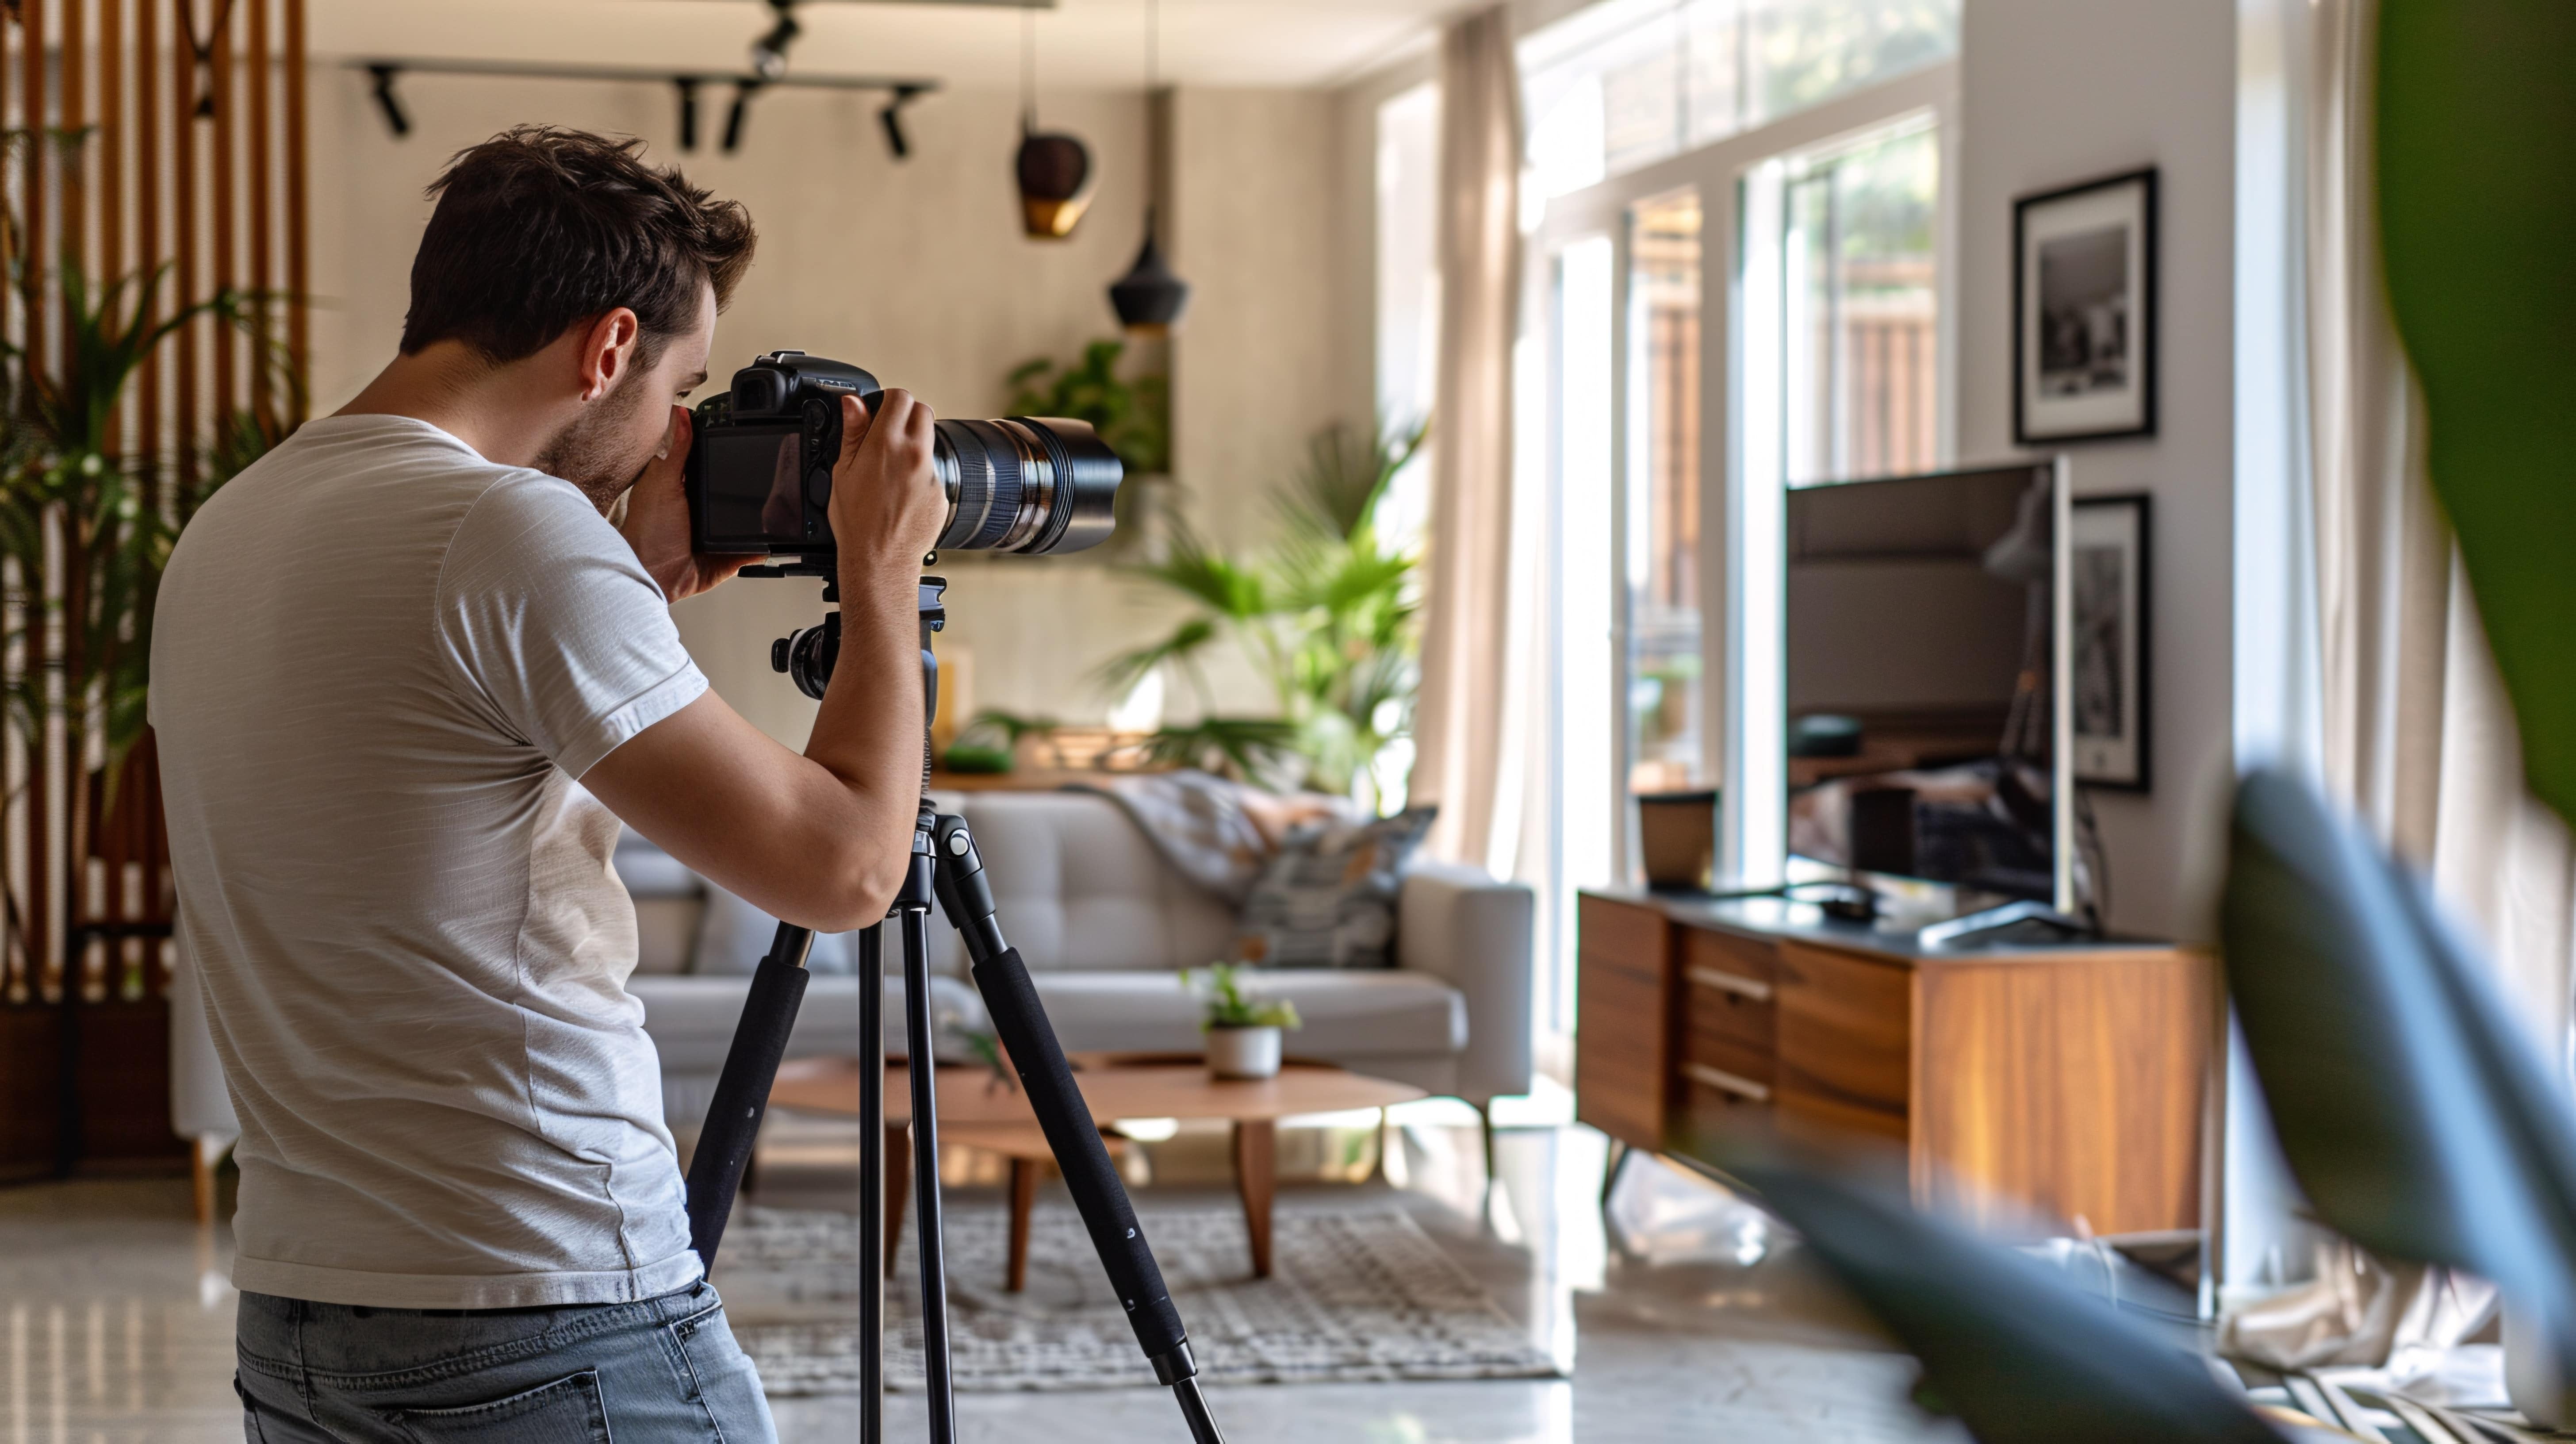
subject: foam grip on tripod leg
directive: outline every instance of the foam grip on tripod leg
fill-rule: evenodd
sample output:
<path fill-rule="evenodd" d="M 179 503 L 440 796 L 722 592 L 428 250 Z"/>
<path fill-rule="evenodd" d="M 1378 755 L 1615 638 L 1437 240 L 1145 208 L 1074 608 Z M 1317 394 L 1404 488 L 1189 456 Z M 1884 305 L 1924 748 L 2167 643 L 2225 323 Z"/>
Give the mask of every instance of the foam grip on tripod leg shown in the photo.
<path fill-rule="evenodd" d="M 687 1197 L 692 1246 L 709 1270 L 738 1192 L 809 978 L 802 962 L 811 934 L 791 945 L 788 928 L 781 927 L 780 940 L 756 970 L 687 1175 Z"/>
<path fill-rule="evenodd" d="M 1126 1309 L 1140 1344 L 1149 1358 L 1160 1360 L 1185 1344 L 1185 1332 L 1125 1191 L 1017 949 L 1008 949 L 974 965 L 972 972 L 995 1028 L 1021 1080 L 1108 1277 Z"/>

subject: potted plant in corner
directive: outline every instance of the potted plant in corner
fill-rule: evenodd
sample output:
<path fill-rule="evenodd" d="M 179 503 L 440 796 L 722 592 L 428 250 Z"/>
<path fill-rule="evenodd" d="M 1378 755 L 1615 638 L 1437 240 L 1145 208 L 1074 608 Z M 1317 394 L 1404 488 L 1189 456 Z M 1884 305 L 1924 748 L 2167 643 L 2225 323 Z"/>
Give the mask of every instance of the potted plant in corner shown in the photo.
<path fill-rule="evenodd" d="M 1283 1032 L 1303 1026 L 1293 1003 L 1283 999 L 1253 999 L 1245 997 L 1240 981 L 1243 967 L 1218 962 L 1202 970 L 1182 970 L 1184 984 L 1200 992 L 1206 1002 L 1203 1029 L 1207 1067 L 1214 1078 L 1263 1080 L 1277 1075 L 1281 1067 Z"/>

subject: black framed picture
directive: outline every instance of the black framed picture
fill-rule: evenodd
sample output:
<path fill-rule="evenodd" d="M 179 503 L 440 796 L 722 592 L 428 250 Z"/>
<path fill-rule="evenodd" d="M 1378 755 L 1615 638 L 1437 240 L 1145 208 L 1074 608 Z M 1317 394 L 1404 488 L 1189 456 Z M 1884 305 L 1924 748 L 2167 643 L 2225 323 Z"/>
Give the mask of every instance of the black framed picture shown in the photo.
<path fill-rule="evenodd" d="M 2072 721 L 2075 779 L 2090 786 L 2146 792 L 2151 784 L 2151 498 L 2144 494 L 2073 498 L 2071 511 Z"/>
<path fill-rule="evenodd" d="M 2156 430 L 2157 324 L 2157 171 L 2151 167 L 2015 200 L 2014 368 L 2014 436 L 2023 445 L 2150 435 Z"/>

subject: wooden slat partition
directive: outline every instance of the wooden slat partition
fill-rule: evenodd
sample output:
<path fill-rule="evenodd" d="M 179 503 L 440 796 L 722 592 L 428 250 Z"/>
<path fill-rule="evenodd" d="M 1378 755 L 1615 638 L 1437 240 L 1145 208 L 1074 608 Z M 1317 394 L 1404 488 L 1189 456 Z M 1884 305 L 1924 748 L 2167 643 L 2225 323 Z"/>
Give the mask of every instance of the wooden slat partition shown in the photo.
<path fill-rule="evenodd" d="M 58 375 L 75 319 L 63 278 L 76 267 L 96 307 L 102 288 L 130 279 L 119 301 L 131 308 L 150 274 L 165 272 L 144 325 L 228 287 L 248 296 L 258 335 L 200 317 L 153 352 L 126 390 L 111 421 L 108 449 L 142 479 L 148 501 L 180 516 L 206 484 L 205 459 L 221 428 L 248 414 L 273 430 L 301 421 L 302 386 L 284 385 L 269 358 L 284 355 L 299 378 L 309 349 L 304 0 L 13 0 L 0 15 L 0 123 L 21 138 L 11 162 L 20 287 L 0 287 L 0 328 L 35 376 Z M 95 942 L 67 960 L 66 940 L 95 925 L 166 924 L 173 906 L 158 775 L 147 736 L 111 795 L 97 753 L 71 757 L 57 682 L 52 716 L 33 738 L 13 725 L 0 745 L 0 879 L 8 906 L 0 943 L 0 1009 L 27 1015 L 2 1027 L 22 1041 L 69 992 L 87 1007 L 156 1006 L 169 978 L 169 945 L 144 936 Z M 0 665 L 13 680 L 81 666 L 81 633 L 60 622 L 82 599 L 58 578 L 20 578 L 12 567 L 7 593 L 25 626 Z M 24 1164 L 43 1132 L 27 1114 L 54 1102 L 26 1097 L 24 1068 L 0 1070 L 0 1173 Z M 94 1138 L 151 1136 L 95 1118 L 86 1130 Z M 101 1036 L 146 1037 L 151 1029 L 122 1026 Z M 161 1066 L 158 1058 L 131 1060 L 144 1073 Z M 102 1060 L 82 1057 L 79 1071 L 94 1074 Z"/>

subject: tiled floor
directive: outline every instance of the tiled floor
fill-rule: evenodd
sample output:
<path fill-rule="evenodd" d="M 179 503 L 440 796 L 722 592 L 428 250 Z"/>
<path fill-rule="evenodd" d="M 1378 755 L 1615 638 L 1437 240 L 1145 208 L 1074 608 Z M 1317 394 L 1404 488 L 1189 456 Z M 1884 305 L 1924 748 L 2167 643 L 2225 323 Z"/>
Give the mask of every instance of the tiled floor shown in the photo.
<path fill-rule="evenodd" d="M 1959 1440 L 1956 1430 L 1924 1422 L 1903 1399 L 1912 1372 L 1808 1270 L 1795 1248 L 1764 1239 L 1760 1219 L 1711 1190 L 1652 1165 L 1630 1169 L 1613 1215 L 1622 1250 L 1608 1248 L 1597 1198 L 1603 1150 L 1599 1136 L 1571 1127 L 1506 1132 L 1501 1143 L 1501 1194 L 1484 1211 L 1473 1131 L 1433 1125 L 1407 1129 L 1401 1199 L 1570 1370 L 1566 1380 L 1235 1387 L 1210 1391 L 1211 1405 L 1234 1444 L 1319 1440 L 1562 1444 L 1724 1438 L 1734 1443 Z M 0 1444 L 209 1444 L 241 1438 L 229 1381 L 233 1294 L 225 1278 L 228 1235 L 188 1224 L 184 1183 L 77 1182 L 0 1190 Z M 1047 1444 L 1179 1440 L 1187 1436 L 1162 1390 L 963 1396 L 959 1410 L 964 1444 L 1045 1438 Z M 782 1400 L 777 1415 L 786 1444 L 836 1444 L 857 1438 L 848 1400 Z M 848 1179 L 827 1165 L 774 1170 L 769 1201 L 805 1205 L 847 1194 Z M 1282 1208 L 1338 1206 L 1363 1185 L 1313 1183 L 1283 1193 Z M 890 1438 L 922 1438 L 920 1404 L 899 1396 L 889 1405 Z M 1160 1176 L 1188 1178 L 1177 1143 Z M 1205 1185 L 1164 1183 L 1152 1196 L 1184 1195 Z"/>

